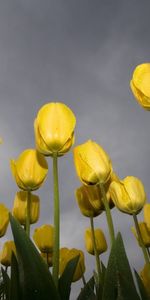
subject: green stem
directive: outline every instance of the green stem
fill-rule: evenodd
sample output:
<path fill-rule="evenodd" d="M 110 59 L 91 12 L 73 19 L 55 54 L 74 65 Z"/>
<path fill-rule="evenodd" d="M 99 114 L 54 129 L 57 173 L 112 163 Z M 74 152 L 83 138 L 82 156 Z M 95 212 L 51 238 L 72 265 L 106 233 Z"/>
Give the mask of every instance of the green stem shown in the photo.
<path fill-rule="evenodd" d="M 133 214 L 133 217 L 135 225 L 136 231 L 138 236 L 139 242 L 141 246 L 145 260 L 146 264 L 147 264 L 149 265 L 149 269 L 150 271 L 150 263 L 147 251 L 143 241 L 139 226 L 138 221 L 136 214 Z"/>
<path fill-rule="evenodd" d="M 54 153 L 53 156 L 53 176 L 54 194 L 54 245 L 53 268 L 53 272 L 52 270 L 53 277 L 56 287 L 58 287 L 59 266 L 59 240 L 60 222 L 60 217 L 59 198 L 59 191 L 58 178 L 58 174 L 57 157 L 57 153 Z"/>
<path fill-rule="evenodd" d="M 96 242 L 94 228 L 94 224 L 93 217 L 90 217 L 91 231 L 92 235 L 92 239 L 94 250 L 95 257 L 96 261 L 97 273 L 98 273 L 99 283 L 102 282 L 102 274 L 100 260 L 96 245 Z"/>
<path fill-rule="evenodd" d="M 102 195 L 102 199 L 105 209 L 105 210 L 108 226 L 110 236 L 111 244 L 112 245 L 115 239 L 115 235 L 113 222 L 112 218 L 111 213 L 108 202 L 106 195 L 105 189 L 103 184 L 101 182 L 100 184 L 100 188 Z"/>
<path fill-rule="evenodd" d="M 26 232 L 29 238 L 30 236 L 30 211 L 31 197 L 31 191 L 27 191 L 27 209 L 26 222 L 25 229 L 26 227 Z"/>

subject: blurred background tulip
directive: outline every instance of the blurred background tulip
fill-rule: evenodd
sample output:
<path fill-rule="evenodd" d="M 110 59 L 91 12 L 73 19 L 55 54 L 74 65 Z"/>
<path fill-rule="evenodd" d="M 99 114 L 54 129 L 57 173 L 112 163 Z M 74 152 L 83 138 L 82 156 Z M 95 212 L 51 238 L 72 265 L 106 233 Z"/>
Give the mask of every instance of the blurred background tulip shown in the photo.
<path fill-rule="evenodd" d="M 94 230 L 94 234 L 95 238 L 96 248 L 98 255 L 99 255 L 107 250 L 107 244 L 103 231 L 100 229 L 98 228 Z M 86 229 L 84 237 L 86 251 L 90 254 L 95 255 L 94 246 L 93 241 L 92 232 L 90 228 Z"/>
<path fill-rule="evenodd" d="M 54 229 L 52 225 L 42 225 L 41 227 L 37 228 L 34 230 L 33 239 L 36 245 L 42 253 L 43 252 L 48 253 L 53 251 L 54 237 Z"/>
<path fill-rule="evenodd" d="M 148 296 L 150 296 L 150 277 L 149 268 L 147 264 L 146 263 L 143 269 L 140 273 L 140 276 L 144 286 L 146 290 Z"/>
<path fill-rule="evenodd" d="M 4 236 L 6 232 L 8 226 L 9 220 L 9 211 L 6 206 L 2 203 L 0 203 L 0 237 Z"/>
<path fill-rule="evenodd" d="M 1 264 L 7 267 L 11 265 L 12 254 L 13 252 L 16 256 L 16 249 L 14 241 L 6 241 L 3 246 L 3 248 L 0 254 L 0 260 Z"/>
<path fill-rule="evenodd" d="M 144 206 L 143 213 L 144 211 L 144 222 L 145 222 L 148 229 L 150 232 L 150 204 L 148 203 L 147 202 Z"/>
<path fill-rule="evenodd" d="M 150 233 L 145 222 L 140 222 L 139 225 L 139 227 L 142 239 L 145 246 L 146 247 L 150 247 Z M 141 247 L 141 243 L 140 242 L 135 228 L 133 226 L 131 229 L 138 242 L 140 247 Z"/>

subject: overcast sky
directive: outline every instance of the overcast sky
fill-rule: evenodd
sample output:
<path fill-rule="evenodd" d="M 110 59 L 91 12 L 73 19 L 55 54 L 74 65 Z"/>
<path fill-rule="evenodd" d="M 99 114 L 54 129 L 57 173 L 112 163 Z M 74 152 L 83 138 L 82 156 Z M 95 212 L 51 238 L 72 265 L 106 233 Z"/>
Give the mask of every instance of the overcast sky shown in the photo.
<path fill-rule="evenodd" d="M 1 0 L 0 5 L 0 134 L 4 142 L 0 149 L 0 199 L 11 209 L 17 187 L 11 176 L 9 165 L 10 158 L 15 158 L 25 149 L 34 147 L 33 121 L 40 107 L 47 102 L 60 101 L 68 105 L 74 112 L 77 118 L 76 137 L 76 145 L 84 142 L 88 139 L 92 139 L 101 144 L 111 157 L 114 169 L 118 174 L 122 178 L 128 175 L 138 176 L 144 183 L 148 199 L 149 201 L 150 187 L 149 149 L 150 145 L 150 113 L 142 109 L 134 99 L 129 87 L 129 82 L 136 64 L 150 61 L 150 41 L 149 26 L 150 2 L 137 0 L 73 0 L 66 1 L 50 0 Z M 61 218 L 61 246 L 84 248 L 83 238 L 84 230 L 89 224 L 89 220 L 81 215 L 75 201 L 74 191 L 80 184 L 73 166 L 72 151 L 59 159 L 60 175 L 60 196 L 62 213 Z M 114 208 L 113 215 L 116 231 L 121 230 L 132 267 L 140 270 L 144 263 L 143 257 L 130 230 L 132 223 L 131 217 L 119 213 Z M 52 161 L 49 157 L 49 175 L 46 182 L 38 193 L 41 198 L 41 217 L 37 225 L 53 222 L 53 216 Z M 108 239 L 108 232 L 104 214 L 96 219 L 96 225 L 102 227 Z M 94 259 L 86 255 L 87 272 L 86 279 L 90 276 L 94 267 Z M 75 300 L 76 288 L 74 284 L 72 300 Z M 103 258 L 105 262 L 105 254 Z"/>

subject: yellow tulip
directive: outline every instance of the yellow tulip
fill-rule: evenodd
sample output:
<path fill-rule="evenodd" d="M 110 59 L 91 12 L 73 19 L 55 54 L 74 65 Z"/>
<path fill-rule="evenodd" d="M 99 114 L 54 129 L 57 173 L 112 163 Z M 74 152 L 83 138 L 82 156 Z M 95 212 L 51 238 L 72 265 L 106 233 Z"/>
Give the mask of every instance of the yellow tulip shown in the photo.
<path fill-rule="evenodd" d="M 77 189 L 75 193 L 77 202 L 81 212 L 84 216 L 89 217 L 95 217 L 99 215 L 103 210 L 103 205 L 102 201 L 100 197 L 100 193 L 97 186 L 88 186 L 82 185 L 81 187 Z"/>
<path fill-rule="evenodd" d="M 145 264 L 144 268 L 143 269 L 140 273 L 140 276 L 144 285 L 146 291 L 149 297 L 150 295 L 150 276 L 149 269 L 149 265 Z"/>
<path fill-rule="evenodd" d="M 8 226 L 9 220 L 9 211 L 5 206 L 4 204 L 0 203 L 0 237 L 4 236 L 6 232 Z"/>
<path fill-rule="evenodd" d="M 15 243 L 12 241 L 8 241 L 4 243 L 3 248 L 0 254 L 0 260 L 1 264 L 2 264 L 7 267 L 11 265 L 12 252 L 13 253 L 16 255 L 16 250 Z"/>
<path fill-rule="evenodd" d="M 33 239 L 35 243 L 41 252 L 50 253 L 53 251 L 54 237 L 54 229 L 52 225 L 42 225 L 41 227 L 37 228 L 34 230 Z"/>
<path fill-rule="evenodd" d="M 34 123 L 35 136 L 36 146 L 38 150 L 42 153 L 47 156 L 52 156 L 54 152 L 59 156 L 61 156 L 68 152 L 74 142 L 74 132 L 76 121 L 76 119 L 73 113 L 69 107 L 62 103 L 48 103 L 41 107 L 38 113 Z"/>
<path fill-rule="evenodd" d="M 145 63 L 137 66 L 134 71 L 133 74 L 132 80 L 130 82 L 130 86 L 133 93 L 136 99 L 141 106 L 147 110 L 150 110 L 150 63 Z"/>
<path fill-rule="evenodd" d="M 87 142 L 74 148 L 74 161 L 77 174 L 82 183 L 86 185 L 95 185 L 100 183 L 104 183 L 108 181 L 111 175 L 112 171 L 112 165 L 109 157 L 102 147 L 90 140 L 87 141 Z"/>
<path fill-rule="evenodd" d="M 45 179 L 48 172 L 48 165 L 46 160 L 43 155 L 34 149 L 27 149 L 20 154 L 19 158 L 15 161 L 16 160 L 11 160 L 11 170 L 17 184 L 19 188 L 30 191 L 38 189 L 42 184 Z"/>
<path fill-rule="evenodd" d="M 40 254 L 41 256 L 44 260 L 46 264 L 50 267 L 52 267 L 53 263 L 52 261 L 53 253 L 49 252 L 45 253 L 47 252 L 41 252 Z"/>
<path fill-rule="evenodd" d="M 20 191 L 16 193 L 14 201 L 13 209 L 12 211 L 14 216 L 20 223 L 22 225 L 26 224 L 27 210 L 27 202 L 28 192 L 26 191 Z M 33 224 L 37 222 L 39 218 L 40 202 L 40 200 L 38 196 L 33 194 L 31 194 L 30 201 L 30 224 Z"/>
<path fill-rule="evenodd" d="M 100 229 L 98 228 L 94 230 L 96 244 L 96 248 L 99 255 L 107 250 L 107 244 L 103 231 Z M 87 252 L 93 255 L 95 255 L 94 251 L 94 247 L 93 242 L 92 233 L 90 228 L 86 229 L 84 238 L 85 242 L 85 247 L 87 251 Z"/>
<path fill-rule="evenodd" d="M 72 259 L 79 255 L 79 258 L 73 278 L 72 282 L 78 281 L 81 278 L 85 271 L 84 254 L 82 251 L 74 248 L 70 249 L 66 248 L 61 248 L 60 251 L 60 259 L 59 270 L 59 274 L 62 275 L 68 262 Z"/>
<path fill-rule="evenodd" d="M 144 220 L 146 224 L 149 231 L 150 231 L 150 204 L 148 203 L 147 202 L 144 206 Z"/>
<path fill-rule="evenodd" d="M 138 178 L 131 176 L 127 176 L 127 177 L 120 181 L 121 182 L 113 181 L 110 186 L 110 192 L 112 199 L 115 204 L 116 207 L 121 211 L 128 214 L 137 214 L 140 212 L 144 205 L 146 200 L 146 196 L 143 184 L 142 183 Z"/>
<path fill-rule="evenodd" d="M 140 222 L 139 224 L 139 228 L 141 233 L 142 239 L 145 246 L 146 247 L 150 247 L 150 232 L 149 232 L 145 222 Z M 138 242 L 140 247 L 141 247 L 140 241 L 139 241 L 137 233 L 135 228 L 133 226 L 131 229 Z"/>

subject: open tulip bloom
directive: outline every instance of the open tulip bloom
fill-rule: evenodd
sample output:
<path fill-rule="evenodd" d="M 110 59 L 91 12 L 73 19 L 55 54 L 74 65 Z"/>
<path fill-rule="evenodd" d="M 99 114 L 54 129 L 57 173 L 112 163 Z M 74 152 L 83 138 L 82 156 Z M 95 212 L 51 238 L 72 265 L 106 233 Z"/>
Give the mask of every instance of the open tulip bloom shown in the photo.
<path fill-rule="evenodd" d="M 0 300 L 71 300 L 71 286 L 80 280 L 80 289 L 76 288 L 76 300 L 150 300 L 150 205 L 147 201 L 144 185 L 138 177 L 128 176 L 123 179 L 119 178 L 113 170 L 114 168 L 110 157 L 103 147 L 91 139 L 74 147 L 73 152 L 75 170 L 81 186 L 72 191 L 72 198 L 75 194 L 76 206 L 82 218 L 86 217 L 88 228 L 76 228 L 81 234 L 83 242 L 79 248 L 74 245 L 70 248 L 66 245 L 60 245 L 60 219 L 61 215 L 60 204 L 63 200 L 59 191 L 58 160 L 69 152 L 74 144 L 76 119 L 74 114 L 70 108 L 61 102 L 50 102 L 40 108 L 34 120 L 35 148 L 23 150 L 17 159 L 13 159 L 10 164 L 13 177 L 19 189 L 15 194 L 11 212 L 4 204 L 0 202 L 0 237 L 5 236 L 9 222 L 13 236 L 13 240 L 5 242 L 0 253 L 1 270 L 0 285 Z M 121 233 L 115 232 L 111 211 L 114 206 L 120 214 L 128 214 L 133 218 L 134 226 L 132 230 L 136 238 L 135 243 L 135 253 L 138 246 L 143 254 L 143 268 L 133 273 L 129 264 L 125 248 L 129 246 L 124 244 Z M 139 65 L 134 72 L 130 84 L 134 95 L 138 102 L 146 109 L 150 109 L 150 63 Z M 44 201 L 38 195 L 38 191 L 47 179 L 48 171 L 52 172 L 53 188 L 53 206 L 54 220 L 46 220 L 43 225 L 36 224 L 33 232 L 32 225 L 40 221 L 40 202 Z M 106 227 L 95 228 L 95 217 L 100 223 L 102 213 L 106 216 L 105 221 L 108 228 L 109 236 L 105 236 Z M 88 259 L 93 255 L 93 265 L 91 271 L 87 272 L 89 265 Z M 138 223 L 138 215 L 143 209 L 144 215 L 143 222 Z M 48 159 L 52 160 L 52 170 L 48 166 Z M 103 262 L 106 250 L 108 258 Z M 67 190 L 67 181 L 65 187 Z"/>

